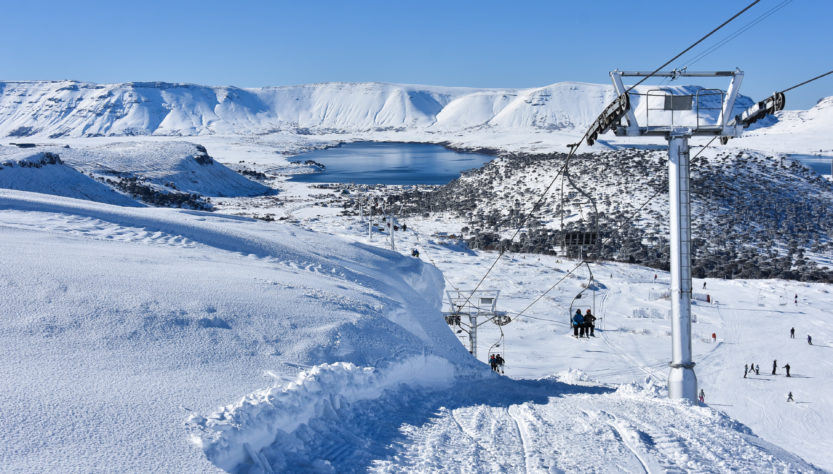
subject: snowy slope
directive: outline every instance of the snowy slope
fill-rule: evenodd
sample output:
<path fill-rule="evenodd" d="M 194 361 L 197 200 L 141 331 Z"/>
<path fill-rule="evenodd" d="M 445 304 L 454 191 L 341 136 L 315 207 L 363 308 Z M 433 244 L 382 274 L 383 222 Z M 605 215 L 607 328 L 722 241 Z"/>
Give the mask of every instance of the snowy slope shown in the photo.
<path fill-rule="evenodd" d="M 61 161 L 60 156 L 57 152 L 34 151 L 30 150 L 22 151 L 8 147 L 0 147 L 0 188 L 12 189 L 50 194 L 126 206 L 136 206 L 141 205 L 130 198 L 119 193 L 108 186 L 93 179 Z M 46 157 L 56 157 L 60 162 L 53 160 Z"/>
<path fill-rule="evenodd" d="M 712 302 L 694 301 L 693 348 L 699 385 L 705 390 L 707 406 L 742 423 L 767 442 L 798 455 L 828 471 L 833 470 L 833 457 L 827 447 L 833 440 L 833 400 L 830 395 L 833 365 L 828 354 L 833 346 L 833 323 L 829 310 L 833 285 L 780 280 L 695 280 L 695 299 L 709 295 Z M 558 374 L 557 380 L 574 385 L 618 387 L 619 393 L 605 395 L 616 399 L 623 389 L 620 384 L 649 382 L 657 387 L 665 387 L 670 355 L 669 301 L 661 297 L 670 284 L 668 274 L 644 267 L 611 263 L 591 264 L 597 292 L 585 291 L 580 299 L 573 299 L 587 286 L 588 270 L 560 257 L 508 253 L 495 267 L 481 288 L 501 291 L 497 309 L 508 311 L 515 321 L 503 327 L 504 338 L 496 325 L 484 324 L 479 334 L 478 358 L 485 363 L 490 350 L 506 356 L 506 374 L 517 379 L 537 379 Z M 634 448 L 648 450 L 652 459 L 668 469 L 719 471 L 724 470 L 766 471 L 770 468 L 728 466 L 739 454 L 719 454 L 722 440 L 736 436 L 719 431 L 693 437 L 709 440 L 707 446 L 698 448 L 688 432 L 674 425 L 689 423 L 688 414 L 674 420 L 654 418 L 656 407 L 645 407 L 636 414 L 629 411 L 614 412 L 588 399 L 584 389 L 573 386 L 555 390 L 558 404 L 504 407 L 505 402 L 492 399 L 483 407 L 474 404 L 458 410 L 449 402 L 432 423 L 406 428 L 410 442 L 401 451 L 412 463 L 456 462 L 432 450 L 468 452 L 465 462 L 508 462 L 493 455 L 487 441 L 497 435 L 502 423 L 520 454 L 533 442 L 531 460 L 546 459 L 548 466 L 571 466 L 571 453 L 600 470 L 607 469 L 602 453 L 619 448 L 594 440 L 592 453 L 574 454 L 582 447 L 561 448 L 562 444 L 519 435 L 507 413 L 522 407 L 520 430 L 527 426 L 543 439 L 551 440 L 571 422 L 580 430 L 589 430 L 588 436 L 619 436 L 615 433 L 603 434 L 607 423 L 586 421 L 602 411 L 637 428 Z M 462 224 L 457 218 L 405 218 L 409 231 L 397 233 L 398 249 L 420 248 L 421 257 L 444 271 L 447 288 L 472 288 L 495 261 L 495 252 L 470 252 L 452 240 L 433 235 L 436 231 L 456 232 Z M 599 318 L 597 338 L 579 341 L 569 336 L 568 315 L 577 308 L 592 308 Z M 311 229 L 343 228 L 341 235 L 367 243 L 365 225 L 357 224 L 358 217 L 308 220 Z M 664 465 L 669 448 L 683 459 L 700 449 L 712 450 L 712 465 Z M 743 365 L 760 364 L 762 374 L 743 378 Z M 527 391 L 548 390 L 542 383 L 528 381 Z M 793 377 L 787 378 L 782 365 L 790 363 Z M 773 359 L 779 362 L 776 376 L 770 376 Z M 796 397 L 796 403 L 785 403 L 789 391 Z M 465 430 L 456 423 L 473 417 Z M 789 339 L 790 327 L 796 328 L 796 339 Z M 478 448 L 464 447 L 476 439 Z M 813 337 L 813 345 L 806 344 L 807 334 Z M 698 464 L 699 455 L 687 459 Z M 568 400 L 576 394 L 581 401 Z"/>
<path fill-rule="evenodd" d="M 73 143 L 73 146 L 39 145 L 21 149 L 15 146 L 0 146 L 0 163 L 6 163 L 0 170 L 0 187 L 65 196 L 121 205 L 139 205 L 129 194 L 125 180 L 133 180 L 157 193 L 192 194 L 203 196 L 251 196 L 271 192 L 270 188 L 245 177 L 213 159 L 202 146 L 180 141 L 133 141 L 129 142 L 89 143 Z M 25 161 L 39 160 L 46 154 L 57 157 L 62 163 L 35 168 L 23 166 Z"/>
<path fill-rule="evenodd" d="M 204 472 L 218 468 L 240 472 L 315 471 L 513 470 L 522 471 L 595 469 L 601 471 L 718 470 L 814 472 L 818 469 L 717 411 L 667 401 L 653 383 L 618 386 L 632 371 L 617 357 L 605 357 L 606 350 L 595 341 L 575 341 L 544 326 L 525 326 L 538 342 L 523 344 L 538 363 L 522 370 L 521 344 L 513 338 L 507 370 L 543 379 L 518 381 L 497 377 L 471 359 L 440 316 L 442 275 L 426 262 L 292 226 L 190 211 L 121 207 L 15 191 L 0 191 L 0 240 L 4 249 L 0 283 L 4 296 L 0 329 L 0 398 L 4 422 L 0 427 L 0 458 L 6 471 L 149 471 Z M 477 256 L 430 244 L 425 253 L 459 268 L 456 279 L 481 270 L 489 254 Z M 557 277 L 562 266 L 546 263 L 507 267 L 514 279 L 533 280 L 543 268 Z M 596 383 L 575 371 L 552 376 L 593 358 L 614 377 L 595 372 Z M 615 264 L 607 287 L 616 288 L 646 272 Z M 617 310 L 627 311 L 630 299 L 618 300 Z M 538 284 L 520 283 L 526 292 L 537 291 Z M 519 291 L 512 309 L 528 296 Z M 813 392 L 796 390 L 803 402 Z M 564 296 L 582 283 L 574 279 Z M 484 327 L 484 341 L 494 335 Z"/>
<path fill-rule="evenodd" d="M 31 82 L 0 82 L 0 137 L 87 137 L 94 136 L 239 134 L 244 135 L 284 132 L 346 133 L 395 131 L 454 132 L 484 126 L 497 130 L 554 131 L 584 129 L 614 97 L 612 85 L 565 82 L 532 89 L 480 89 L 374 83 L 331 83 L 252 89 L 161 83 L 94 84 L 71 81 L 35 81 Z M 671 86 L 671 91 L 691 93 L 699 89 L 693 86 Z M 737 102 L 738 110 L 745 109 L 752 101 L 742 96 Z M 641 97 L 634 99 L 638 114 L 643 109 Z M 643 92 L 649 89 L 640 86 L 637 90 Z"/>
<path fill-rule="evenodd" d="M 0 308 L 0 392 L 0 458 L 3 471 L 44 472 L 136 471 L 193 472 L 211 470 L 202 453 L 188 444 L 183 422 L 192 411 L 207 412 L 270 383 L 263 375 L 268 372 L 280 380 L 291 380 L 302 366 L 340 361 L 381 368 L 412 357 L 459 360 L 456 366 L 465 369 L 465 351 L 437 318 L 442 278 L 436 270 L 410 258 L 281 225 L 268 225 L 247 219 L 170 209 L 126 208 L 15 191 L 0 191 L 0 239 L 3 250 L 0 274 L 3 302 Z"/>

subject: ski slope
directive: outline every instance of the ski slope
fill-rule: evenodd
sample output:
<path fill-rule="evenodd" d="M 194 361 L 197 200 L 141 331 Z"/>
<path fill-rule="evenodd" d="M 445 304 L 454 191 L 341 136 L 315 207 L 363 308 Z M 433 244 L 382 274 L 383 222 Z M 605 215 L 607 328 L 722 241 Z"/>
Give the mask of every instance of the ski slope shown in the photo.
<path fill-rule="evenodd" d="M 401 255 L 364 241 L 363 225 L 352 218 L 310 219 L 301 227 L 225 215 L 172 209 L 132 208 L 5 189 L 0 192 L 0 239 L 4 248 L 0 279 L 4 296 L 0 332 L 0 406 L 4 407 L 0 452 L 4 470 L 82 472 L 102 470 L 204 472 L 468 470 L 654 472 L 665 470 L 815 471 L 831 468 L 831 457 L 821 448 L 829 442 L 829 401 L 824 398 L 830 367 L 817 360 L 833 339 L 822 308 L 828 286 L 780 282 L 708 282 L 720 304 L 697 309 L 696 335 L 718 331 L 720 344 L 695 341 L 695 355 L 708 406 L 694 407 L 665 399 L 662 387 L 668 343 L 667 322 L 628 319 L 634 308 L 663 308 L 663 301 L 645 302 L 648 287 L 661 288 L 667 276 L 653 283 L 653 271 L 619 264 L 592 267 L 605 292 L 597 296 L 603 338 L 576 340 L 566 334 L 565 308 L 587 277 L 570 279 L 539 306 L 505 328 L 506 377 L 499 377 L 470 357 L 440 315 L 444 277 L 458 286 L 480 274 L 494 255 L 471 252 L 429 236 L 443 222 L 412 222 L 399 247 L 404 253 L 419 245 L 424 261 Z M 514 312 L 575 264 L 546 257 L 509 256 L 488 285 L 502 288 L 501 307 Z M 797 377 L 753 385 L 738 372 L 745 360 L 771 357 L 790 362 Z M 758 293 L 769 286 L 771 295 L 801 289 L 800 307 L 756 312 Z M 786 323 L 813 332 L 817 345 L 785 340 Z M 483 326 L 482 341 L 496 340 L 496 326 Z M 752 398 L 766 405 L 764 412 L 750 408 Z M 788 389 L 797 396 L 794 405 L 783 401 Z M 742 337 L 732 323 L 749 331 Z"/>

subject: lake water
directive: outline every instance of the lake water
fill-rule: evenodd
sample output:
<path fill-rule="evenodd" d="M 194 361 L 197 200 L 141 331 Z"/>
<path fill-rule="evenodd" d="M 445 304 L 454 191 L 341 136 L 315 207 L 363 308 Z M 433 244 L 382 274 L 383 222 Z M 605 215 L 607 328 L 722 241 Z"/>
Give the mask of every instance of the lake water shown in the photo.
<path fill-rule="evenodd" d="M 833 156 L 796 154 L 792 154 L 787 156 L 791 159 L 799 162 L 810 168 L 817 173 L 824 175 L 831 175 L 831 163 L 833 160 Z"/>
<path fill-rule="evenodd" d="M 412 143 L 388 143 L 358 142 L 306 153 L 290 158 L 292 162 L 302 162 L 312 160 L 326 166 L 325 172 L 294 175 L 292 181 L 311 182 L 412 185 L 417 184 L 445 184 L 460 176 L 462 171 L 480 167 L 495 157 L 486 154 L 456 152 L 439 145 Z"/>

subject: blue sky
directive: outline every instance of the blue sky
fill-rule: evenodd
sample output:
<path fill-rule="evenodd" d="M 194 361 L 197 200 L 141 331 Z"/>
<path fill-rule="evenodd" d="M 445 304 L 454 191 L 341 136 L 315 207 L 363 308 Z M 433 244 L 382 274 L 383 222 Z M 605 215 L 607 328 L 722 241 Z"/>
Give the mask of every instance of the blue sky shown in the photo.
<path fill-rule="evenodd" d="M 251 87 L 333 81 L 371 81 L 481 87 L 535 87 L 562 81 L 608 83 L 610 69 L 654 69 L 750 2 L 743 0 L 542 1 L 332 1 L 156 1 L 29 1 L 4 2 L 0 32 L 0 80 L 73 79 L 97 82 L 164 81 Z M 757 99 L 833 68 L 833 0 L 794 0 L 747 31 L 690 67 L 697 70 L 742 68 L 746 74 L 741 92 Z M 681 66 L 711 45 L 742 28 L 785 0 L 764 0 L 676 64 Z M 833 75 L 788 94 L 788 108 L 808 108 L 823 96 L 833 95 Z M 724 83 L 703 83 L 708 86 L 726 88 Z"/>

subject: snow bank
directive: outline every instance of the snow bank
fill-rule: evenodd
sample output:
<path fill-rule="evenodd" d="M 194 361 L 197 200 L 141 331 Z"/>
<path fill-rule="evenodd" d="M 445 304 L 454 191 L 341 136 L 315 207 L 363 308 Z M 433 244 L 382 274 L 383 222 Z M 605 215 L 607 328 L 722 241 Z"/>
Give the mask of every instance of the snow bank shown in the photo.
<path fill-rule="evenodd" d="M 359 367 L 349 363 L 340 363 L 319 365 L 298 375 L 295 381 L 253 393 L 207 417 L 193 415 L 187 423 L 193 432 L 191 441 L 203 450 L 211 462 L 226 471 L 236 471 L 244 464 L 256 465 L 268 472 L 273 465 L 260 451 L 276 442 L 279 434 L 288 435 L 314 418 L 326 419 L 326 423 L 337 425 L 340 421 L 333 411 L 343 409 L 356 402 L 381 397 L 386 391 L 399 389 L 403 386 L 435 390 L 448 387 L 454 379 L 456 369 L 447 360 L 432 356 L 421 356 L 394 363 L 385 368 Z M 284 442 L 274 448 L 280 451 L 288 444 Z"/>
<path fill-rule="evenodd" d="M 447 326 L 439 311 L 443 280 L 437 269 L 414 258 L 289 225 L 202 212 L 152 208 L 128 208 L 21 191 L 0 190 L 0 245 L 3 249 L 0 284 L 4 296 L 0 312 L 0 400 L 3 412 L 0 427 L 0 470 L 31 472 L 55 471 L 206 472 L 217 467 L 189 443 L 182 421 L 192 413 L 207 413 L 268 385 L 262 374 L 271 373 L 284 382 L 295 378 L 300 367 L 339 363 L 316 371 L 333 394 L 343 388 L 352 398 L 372 397 L 380 391 L 395 390 L 401 380 L 413 379 L 418 386 L 438 385 L 449 376 L 451 364 L 467 367 L 475 364 Z M 317 390 L 305 381 L 303 393 Z M 356 365 L 381 369 L 367 373 Z M 311 402 L 301 396 L 294 407 Z"/>

